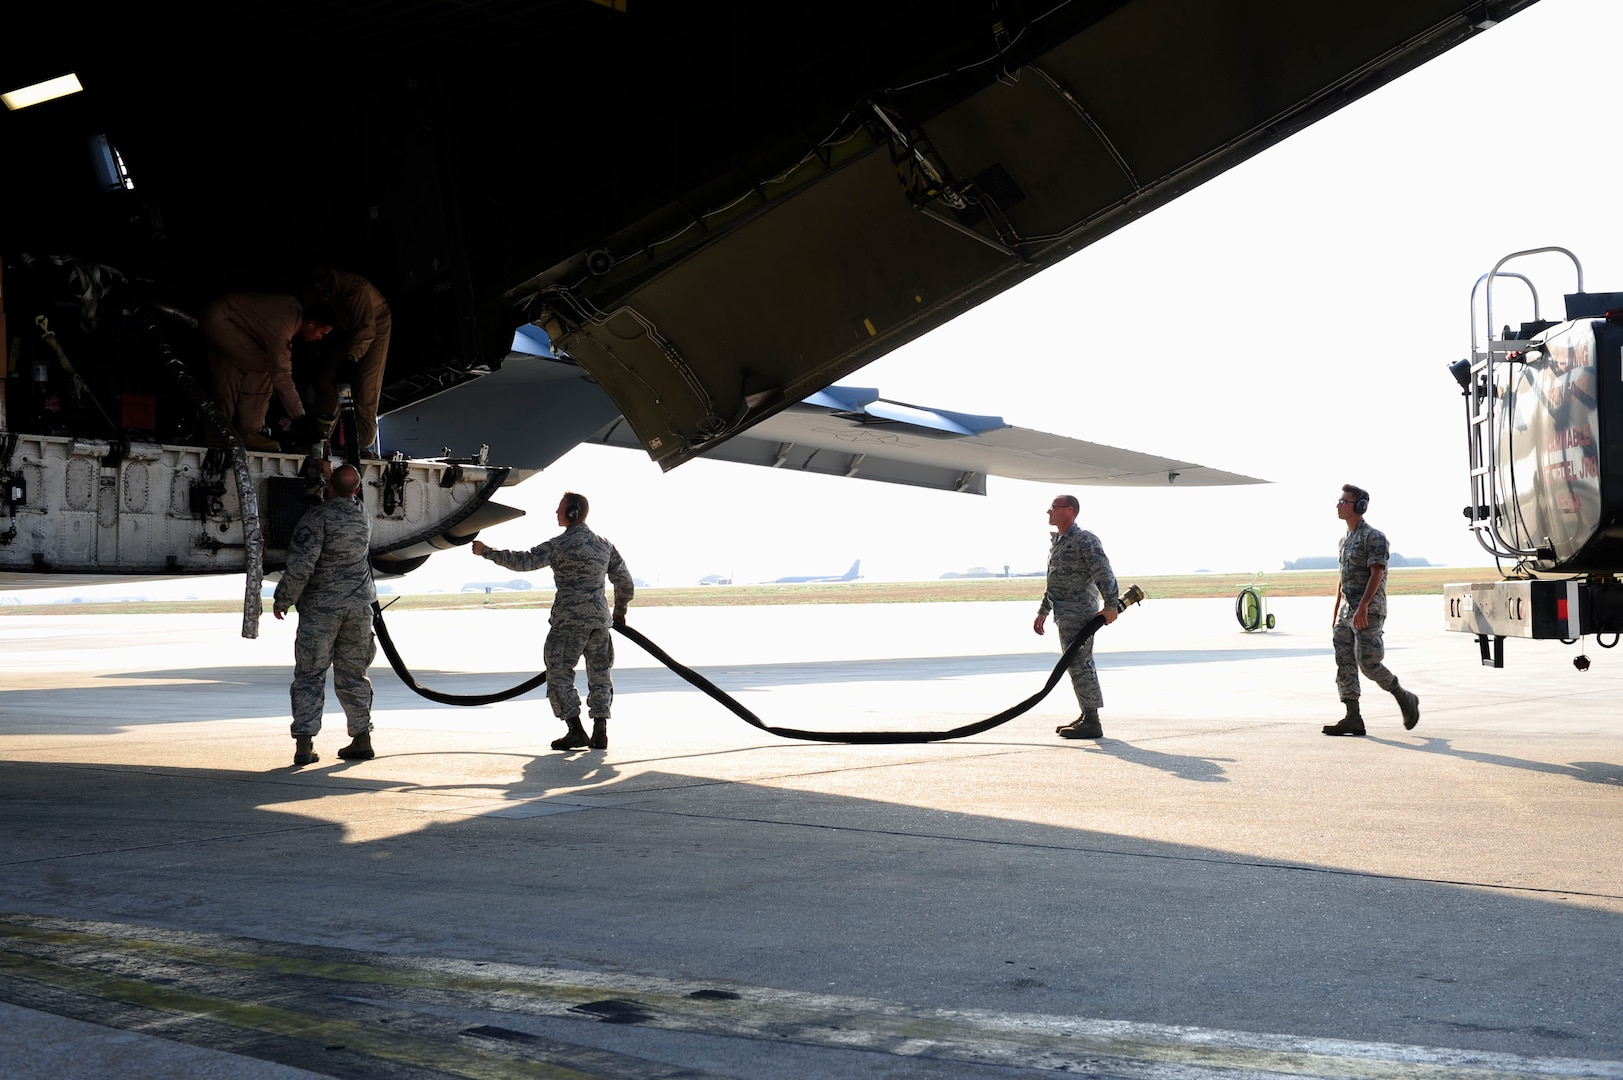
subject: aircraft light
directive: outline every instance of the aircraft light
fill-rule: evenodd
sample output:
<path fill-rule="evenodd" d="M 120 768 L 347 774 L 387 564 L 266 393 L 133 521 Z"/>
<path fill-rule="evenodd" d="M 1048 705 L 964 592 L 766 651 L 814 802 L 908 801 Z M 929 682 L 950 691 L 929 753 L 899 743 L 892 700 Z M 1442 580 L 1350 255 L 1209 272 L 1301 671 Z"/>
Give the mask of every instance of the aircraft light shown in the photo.
<path fill-rule="evenodd" d="M 0 95 L 0 100 L 10 110 L 14 111 L 82 91 L 82 86 L 74 73 L 69 73 L 64 75 L 10 91 Z"/>
<path fill-rule="evenodd" d="M 1449 371 L 1463 389 L 1469 393 L 1470 383 L 1470 368 L 1471 362 L 1469 358 L 1464 358 L 1449 364 Z"/>

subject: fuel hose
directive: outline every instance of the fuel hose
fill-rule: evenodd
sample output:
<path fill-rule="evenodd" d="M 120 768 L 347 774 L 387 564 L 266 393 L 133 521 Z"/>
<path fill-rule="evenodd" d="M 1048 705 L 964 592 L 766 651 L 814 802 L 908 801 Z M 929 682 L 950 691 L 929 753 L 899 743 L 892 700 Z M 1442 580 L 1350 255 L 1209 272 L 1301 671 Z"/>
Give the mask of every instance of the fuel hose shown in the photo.
<path fill-rule="evenodd" d="M 457 695 L 434 690 L 420 685 L 405 664 L 390 636 L 383 617 L 384 609 L 375 599 L 372 604 L 374 631 L 392 668 L 409 689 L 427 699 L 443 704 L 458 706 L 475 706 L 495 703 L 520 696 L 546 683 L 546 673 L 542 672 L 519 684 L 504 690 L 474 695 Z"/>
<path fill-rule="evenodd" d="M 769 725 L 703 675 L 680 663 L 638 630 L 626 624 L 616 624 L 613 629 L 645 650 L 664 666 L 757 729 L 786 739 L 853 744 L 912 744 L 950 740 L 971 736 L 997 727 L 1026 713 L 1046 697 L 1064 676 L 1079 650 L 1106 622 L 1102 612 L 1090 619 L 1064 650 L 1041 689 L 1024 700 L 987 718 L 949 729 L 932 731 L 879 731 L 823 732 Z M 420 686 L 399 656 L 385 625 L 381 606 L 373 602 L 374 629 L 394 671 L 411 690 L 430 700 L 449 705 L 483 705 L 510 699 L 546 683 L 544 672 L 506 690 L 476 695 L 452 695 Z M 1123 592 L 1117 611 L 1144 600 L 1144 592 L 1135 584 Z"/>

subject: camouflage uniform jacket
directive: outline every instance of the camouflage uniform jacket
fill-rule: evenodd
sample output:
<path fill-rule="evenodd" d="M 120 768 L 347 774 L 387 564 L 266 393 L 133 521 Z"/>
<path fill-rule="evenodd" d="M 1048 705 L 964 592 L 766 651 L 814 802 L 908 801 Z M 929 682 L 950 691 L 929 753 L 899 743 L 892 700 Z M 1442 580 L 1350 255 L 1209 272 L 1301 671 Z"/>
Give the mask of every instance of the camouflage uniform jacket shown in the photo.
<path fill-rule="evenodd" d="M 1389 566 L 1389 548 L 1386 536 L 1363 520 L 1358 525 L 1346 533 L 1339 542 L 1339 564 L 1342 596 L 1354 606 L 1361 602 L 1371 576 L 1371 566 Z M 1373 606 L 1385 606 L 1385 580 L 1384 576 L 1371 602 Z"/>
<path fill-rule="evenodd" d="M 287 566 L 273 596 L 275 609 L 285 611 L 296 604 L 303 610 L 337 610 L 355 606 L 369 606 L 376 598 L 369 555 L 370 523 L 364 503 L 352 498 L 330 497 L 304 513 L 288 546 Z"/>
<path fill-rule="evenodd" d="M 634 594 L 633 579 L 614 545 L 582 523 L 568 526 L 564 532 L 527 551 L 487 549 L 482 556 L 508 569 L 523 572 L 550 566 L 553 570 L 556 592 L 549 620 L 555 622 L 609 624 L 610 614 L 605 592 L 605 576 L 614 584 L 616 614 L 623 616 Z"/>
<path fill-rule="evenodd" d="M 1067 531 L 1053 535 L 1047 570 L 1046 590 L 1039 607 L 1039 615 L 1046 615 L 1053 609 L 1056 617 L 1093 616 L 1100 608 L 1099 599 L 1112 605 L 1119 601 L 1118 583 L 1098 537 L 1073 523 Z"/>

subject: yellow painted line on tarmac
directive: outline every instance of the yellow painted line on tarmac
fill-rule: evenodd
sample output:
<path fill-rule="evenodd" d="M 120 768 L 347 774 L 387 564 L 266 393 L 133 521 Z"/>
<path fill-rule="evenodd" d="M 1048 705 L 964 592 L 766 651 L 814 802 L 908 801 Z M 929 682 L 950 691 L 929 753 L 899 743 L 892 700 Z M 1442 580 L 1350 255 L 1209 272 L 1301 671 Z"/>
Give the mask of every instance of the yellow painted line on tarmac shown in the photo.
<path fill-rule="evenodd" d="M 355 1051 L 465 1076 L 581 1076 L 589 1074 L 483 1052 L 473 1047 L 341 1019 L 227 999 L 219 988 L 242 984 L 244 993 L 266 994 L 266 979 L 279 1002 L 328 1003 L 338 1018 L 357 1001 L 427 1016 L 448 1009 L 486 1015 L 487 1026 L 459 1031 L 484 1046 L 505 1037 L 532 1038 L 497 1026 L 503 1016 L 596 1021 L 760 1043 L 763 1056 L 784 1043 L 890 1055 L 898 1059 L 951 1061 L 1032 1069 L 1105 1072 L 1128 1077 L 1269 1074 L 1371 1080 L 1525 1080 L 1530 1077 L 1623 1079 L 1623 1062 L 1552 1058 L 980 1010 L 930 1009 L 861 998 L 520 965 L 392 956 L 110 924 L 11 915 L 0 919 L 0 978 L 6 974 L 173 1013 L 195 1014 L 279 1035 L 337 1043 Z M 620 1059 L 602 1075 L 647 1075 L 645 1059 Z M 142 980 L 145 971 L 163 984 Z M 482 1072 L 496 1062 L 503 1071 Z"/>
<path fill-rule="evenodd" d="M 110 975 L 0 950 L 0 976 L 12 976 L 109 1001 L 298 1040 L 326 1047 L 338 1047 L 377 1059 L 432 1069 L 473 1080 L 501 1080 L 508 1077 L 541 1080 L 593 1080 L 595 1074 L 549 1064 L 485 1053 L 450 1042 L 423 1039 L 344 1020 L 194 993 L 135 979 Z"/>

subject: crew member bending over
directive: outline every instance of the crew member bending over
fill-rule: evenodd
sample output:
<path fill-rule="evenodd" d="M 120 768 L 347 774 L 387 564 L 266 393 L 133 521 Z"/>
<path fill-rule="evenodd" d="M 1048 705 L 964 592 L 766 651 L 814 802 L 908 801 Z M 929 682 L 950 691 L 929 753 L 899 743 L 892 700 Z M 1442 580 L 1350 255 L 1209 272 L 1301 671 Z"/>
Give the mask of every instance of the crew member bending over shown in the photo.
<path fill-rule="evenodd" d="M 208 305 L 199 320 L 207 351 L 216 399 L 226 424 L 234 424 L 247 450 L 278 452 L 281 444 L 262 434 L 273 390 L 303 437 L 312 434 L 292 374 L 292 343 L 295 337 L 310 342 L 321 340 L 332 330 L 331 320 L 317 309 L 306 310 L 291 295 L 240 292 L 224 295 Z"/>
<path fill-rule="evenodd" d="M 316 413 L 329 434 L 338 417 L 341 384 L 351 387 L 358 432 L 358 450 L 372 447 L 377 438 L 380 401 L 392 331 L 392 317 L 389 304 L 378 289 L 364 276 L 318 264 L 310 269 L 311 293 L 333 310 L 336 319 L 335 332 L 323 349 L 323 366 L 318 375 Z"/>

